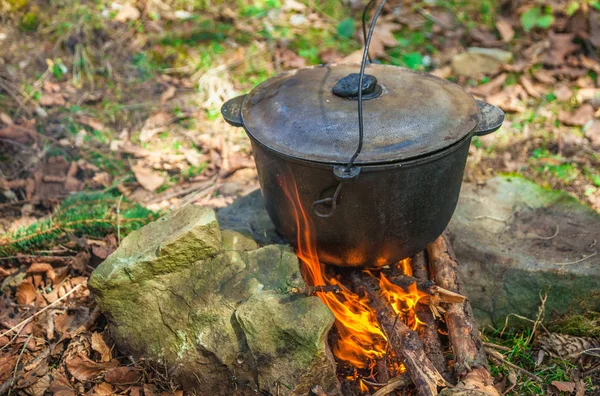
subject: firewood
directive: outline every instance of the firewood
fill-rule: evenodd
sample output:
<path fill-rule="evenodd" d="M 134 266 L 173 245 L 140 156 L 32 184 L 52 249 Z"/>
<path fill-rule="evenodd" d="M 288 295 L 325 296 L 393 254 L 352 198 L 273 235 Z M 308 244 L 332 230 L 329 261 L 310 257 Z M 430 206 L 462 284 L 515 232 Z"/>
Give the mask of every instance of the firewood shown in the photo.
<path fill-rule="evenodd" d="M 423 341 L 425 354 L 429 357 L 434 366 L 447 381 L 451 382 L 455 382 L 448 370 L 447 362 L 443 354 L 441 341 L 439 336 L 437 320 L 429 306 L 422 304 L 417 304 L 415 311 L 417 318 L 425 324 L 419 326 L 418 331 L 419 335 Z M 412 258 L 411 264 L 413 275 L 420 280 L 427 280 L 429 277 L 427 266 L 427 259 L 424 252 L 421 252 Z"/>
<path fill-rule="evenodd" d="M 487 358 L 470 303 L 466 300 L 461 304 L 448 304 L 445 314 L 445 319 L 448 329 L 450 341 L 455 357 L 455 371 L 460 383 L 455 388 L 457 392 L 461 389 L 475 390 L 488 395 L 499 395 L 493 386 L 493 379 L 490 374 Z M 451 246 L 445 234 L 430 244 L 427 249 L 430 272 L 437 284 L 446 289 L 455 293 L 464 294 L 463 287 L 458 272 L 458 264 Z M 445 394 L 452 394 L 452 392 L 445 392 Z"/>
<path fill-rule="evenodd" d="M 420 292 L 434 298 L 421 298 L 420 302 L 428 304 L 432 303 L 437 304 L 441 302 L 448 303 L 462 303 L 467 298 L 462 295 L 446 289 L 438 285 L 433 281 L 427 278 L 422 278 L 415 276 L 406 275 L 400 272 L 401 270 L 395 268 L 389 271 L 384 271 L 384 273 L 390 282 L 408 292 L 410 287 L 416 286 L 416 289 Z M 413 263 L 418 255 L 412 258 Z"/>
<path fill-rule="evenodd" d="M 316 294 L 321 292 L 324 293 L 339 293 L 341 290 L 338 285 L 321 285 L 319 286 L 306 286 L 302 288 L 295 288 L 295 287 L 290 290 L 290 293 L 295 294 L 300 294 L 310 296 L 316 295 Z"/>
<path fill-rule="evenodd" d="M 447 386 L 446 382 L 425 354 L 423 344 L 415 331 L 410 329 L 395 313 L 391 305 L 381 293 L 377 279 L 367 274 L 356 271 L 351 274 L 351 280 L 358 294 L 366 294 L 370 301 L 372 309 L 376 312 L 379 323 L 388 339 L 388 343 L 404 364 L 411 379 L 416 388 L 418 394 L 424 396 L 438 395 L 438 387 Z"/>

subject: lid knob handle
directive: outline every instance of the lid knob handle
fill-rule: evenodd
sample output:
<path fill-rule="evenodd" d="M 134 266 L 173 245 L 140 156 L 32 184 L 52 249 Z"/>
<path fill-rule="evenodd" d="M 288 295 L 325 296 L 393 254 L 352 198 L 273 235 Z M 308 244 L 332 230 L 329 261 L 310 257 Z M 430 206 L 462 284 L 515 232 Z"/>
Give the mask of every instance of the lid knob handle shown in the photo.
<path fill-rule="evenodd" d="M 332 90 L 333 94 L 340 97 L 356 100 L 358 99 L 358 89 L 360 74 L 358 73 L 352 73 L 337 81 Z M 384 89 L 377 83 L 377 77 L 368 74 L 364 74 L 362 88 L 362 99 L 367 100 L 379 97 Z"/>

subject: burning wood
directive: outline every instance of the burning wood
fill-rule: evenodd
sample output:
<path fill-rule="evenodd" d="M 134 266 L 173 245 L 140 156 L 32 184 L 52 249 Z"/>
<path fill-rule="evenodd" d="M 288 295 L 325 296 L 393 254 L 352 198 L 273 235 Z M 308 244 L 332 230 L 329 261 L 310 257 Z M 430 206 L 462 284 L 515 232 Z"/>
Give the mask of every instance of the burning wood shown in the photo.
<path fill-rule="evenodd" d="M 401 274 L 397 274 L 388 278 L 391 283 L 402 288 L 408 293 L 411 286 L 416 286 L 416 289 L 420 292 L 434 298 L 430 299 L 425 296 L 420 299 L 419 302 L 424 303 L 428 303 L 433 302 L 434 304 L 445 303 L 462 303 L 467 299 L 462 295 L 443 288 L 439 286 L 434 282 L 428 279 L 421 279 L 411 276 Z"/>
<path fill-rule="evenodd" d="M 401 359 L 416 388 L 419 395 L 438 395 L 437 386 L 445 386 L 446 382 L 425 354 L 423 344 L 415 331 L 410 329 L 397 315 L 389 301 L 384 297 L 376 279 L 367 273 L 356 272 L 351 275 L 352 281 L 356 289 L 369 298 L 372 308 L 377 314 L 377 318 L 387 337 L 389 345 Z"/>

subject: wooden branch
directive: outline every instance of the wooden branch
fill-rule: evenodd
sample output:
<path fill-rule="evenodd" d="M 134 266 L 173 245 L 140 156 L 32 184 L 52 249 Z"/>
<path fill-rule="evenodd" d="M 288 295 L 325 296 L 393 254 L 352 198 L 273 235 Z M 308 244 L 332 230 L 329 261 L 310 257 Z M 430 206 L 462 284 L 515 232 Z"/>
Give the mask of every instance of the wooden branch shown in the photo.
<path fill-rule="evenodd" d="M 322 285 L 318 286 L 306 286 L 302 288 L 298 288 L 294 287 L 289 291 L 293 294 L 300 294 L 310 296 L 316 295 L 316 294 L 321 292 L 324 293 L 339 293 L 342 289 L 337 285 Z"/>
<path fill-rule="evenodd" d="M 439 335 L 437 321 L 430 307 L 423 304 L 417 304 L 415 311 L 417 318 L 425 324 L 419 326 L 418 331 L 419 335 L 423 342 L 424 346 L 424 351 L 440 374 L 449 382 L 454 383 L 455 381 L 448 369 L 447 363 L 442 351 L 443 350 Z M 412 258 L 411 263 L 413 273 L 417 279 L 422 280 L 430 279 L 427 268 L 427 259 L 424 252 L 420 252 Z"/>
<path fill-rule="evenodd" d="M 462 303 L 467 299 L 463 295 L 456 293 L 439 286 L 433 281 L 426 279 L 419 279 L 415 277 L 401 274 L 396 275 L 388 278 L 394 285 L 401 287 L 404 291 L 408 292 L 411 286 L 415 285 L 418 291 L 431 297 L 433 297 L 436 304 L 441 302 L 448 303 Z M 431 300 L 427 298 L 422 298 L 422 303 L 430 303 Z"/>
<path fill-rule="evenodd" d="M 385 299 L 381 293 L 378 280 L 365 273 L 354 271 L 351 276 L 351 280 L 358 294 L 365 294 L 369 297 L 372 309 L 376 312 L 378 320 L 388 339 L 389 344 L 404 364 L 410 377 L 415 385 L 418 394 L 424 396 L 433 396 L 438 394 L 437 387 L 447 386 L 446 382 L 425 354 L 423 345 L 416 332 L 410 329 L 395 313 L 390 303 Z"/>
<path fill-rule="evenodd" d="M 455 357 L 455 369 L 457 377 L 461 382 L 456 388 L 471 389 L 476 389 L 490 395 L 499 395 L 493 386 L 493 379 L 490 374 L 487 359 L 476 321 L 469 302 L 465 300 L 462 304 L 449 304 L 445 313 L 445 319 L 448 329 L 449 337 Z M 431 274 L 438 285 L 453 292 L 465 294 L 458 273 L 458 264 L 451 246 L 445 234 L 428 246 L 427 250 Z"/>

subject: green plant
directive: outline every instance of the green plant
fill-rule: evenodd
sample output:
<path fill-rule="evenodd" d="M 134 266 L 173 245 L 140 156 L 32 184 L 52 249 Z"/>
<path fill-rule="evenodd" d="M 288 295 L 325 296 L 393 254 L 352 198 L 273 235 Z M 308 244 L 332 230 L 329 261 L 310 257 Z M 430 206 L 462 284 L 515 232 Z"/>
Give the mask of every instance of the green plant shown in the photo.
<path fill-rule="evenodd" d="M 352 18 L 346 18 L 338 23 L 337 28 L 337 34 L 342 37 L 350 39 L 353 37 L 355 30 L 354 19 Z"/>
<path fill-rule="evenodd" d="M 62 80 L 63 76 L 68 72 L 68 68 L 67 67 L 62 61 L 59 57 L 54 60 L 47 60 L 48 66 L 48 68 L 52 75 L 58 80 Z"/>
<path fill-rule="evenodd" d="M 548 6 L 544 7 L 536 6 L 529 9 L 522 14 L 520 20 L 523 28 L 527 33 L 534 28 L 539 28 L 546 29 L 550 27 L 554 21 L 554 17 L 552 14 L 552 8 Z"/>
<path fill-rule="evenodd" d="M 126 200 L 108 193 L 79 193 L 66 198 L 55 213 L 48 218 L 40 220 L 28 226 L 22 227 L 15 231 L 0 236 L 0 256 L 13 256 L 19 253 L 30 253 L 43 248 L 52 246 L 67 238 L 70 233 L 78 237 L 87 236 L 101 237 L 118 230 L 122 237 L 158 217 L 158 213 L 149 210 L 137 204 L 133 204 Z"/>
<path fill-rule="evenodd" d="M 40 24 L 39 13 L 35 10 L 31 10 L 22 17 L 20 25 L 20 29 L 25 32 L 32 32 L 37 30 Z"/>

